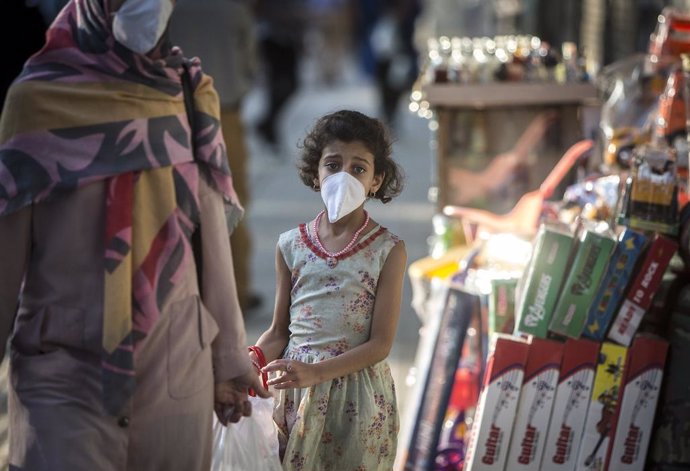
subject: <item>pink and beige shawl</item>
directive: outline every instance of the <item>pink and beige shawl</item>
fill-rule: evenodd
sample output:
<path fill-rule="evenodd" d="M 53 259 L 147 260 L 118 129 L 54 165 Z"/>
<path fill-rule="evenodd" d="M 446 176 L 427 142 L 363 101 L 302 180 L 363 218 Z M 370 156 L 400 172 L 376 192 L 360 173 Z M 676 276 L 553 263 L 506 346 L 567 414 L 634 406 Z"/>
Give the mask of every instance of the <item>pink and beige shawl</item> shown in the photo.
<path fill-rule="evenodd" d="M 203 178 L 228 201 L 230 227 L 241 214 L 227 164 L 225 144 L 220 132 L 218 99 L 209 77 L 203 74 L 198 64 L 192 67 L 196 128 L 192 137 L 186 115 L 180 77 L 183 56 L 179 50 L 165 46 L 164 59 L 156 60 L 134 53 L 113 40 L 106 0 L 74 0 L 67 5 L 49 29 L 45 46 L 26 63 L 23 71 L 11 87 L 0 121 L 0 217 L 99 180 L 107 183 L 103 325 L 103 363 L 104 406 L 108 413 L 117 414 L 130 398 L 135 386 L 134 359 L 138 347 L 157 321 L 171 288 L 193 262 L 190 237 L 198 220 L 198 178 Z M 196 148 L 196 156 L 192 151 L 192 138 Z"/>

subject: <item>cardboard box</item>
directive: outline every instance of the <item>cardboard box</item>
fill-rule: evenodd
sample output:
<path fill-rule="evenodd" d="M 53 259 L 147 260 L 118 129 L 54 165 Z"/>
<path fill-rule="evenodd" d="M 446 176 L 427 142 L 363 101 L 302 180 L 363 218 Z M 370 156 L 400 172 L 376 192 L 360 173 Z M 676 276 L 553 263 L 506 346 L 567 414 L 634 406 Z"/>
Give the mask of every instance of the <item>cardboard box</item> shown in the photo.
<path fill-rule="evenodd" d="M 504 471 L 510 439 L 523 380 L 529 345 L 526 340 L 502 334 L 494 334 L 491 339 L 483 386 L 475 413 L 473 425 L 464 466 L 464 471 Z"/>
<path fill-rule="evenodd" d="M 516 290 L 518 282 L 518 278 L 498 278 L 490 280 L 491 286 L 491 290 L 488 301 L 488 334 L 499 333 L 510 333 L 514 331 L 515 325 L 515 307 Z"/>
<path fill-rule="evenodd" d="M 573 235 L 559 226 L 541 225 L 536 237 L 532 256 L 524 275 L 524 286 L 519 296 L 519 306 L 517 311 L 518 321 L 517 331 L 543 338 L 547 337 L 550 319 L 559 296 L 561 286 L 567 272 L 569 258 L 574 239 Z"/>
<path fill-rule="evenodd" d="M 604 341 L 601 346 L 595 379 L 576 466 L 576 471 L 604 471 L 610 441 L 614 435 L 613 422 L 618 409 L 618 404 L 625 368 L 627 353 L 628 348 Z"/>
<path fill-rule="evenodd" d="M 524 378 L 517 411 L 517 415 L 512 434 L 506 469 L 531 471 L 539 468 L 541 462 L 554 400 L 558 383 L 563 347 L 561 342 L 533 337 L 530 343 Z"/>
<path fill-rule="evenodd" d="M 621 307 L 619 310 L 608 334 L 609 339 L 626 346 L 630 344 L 643 316 L 652 303 L 652 299 L 660 284 L 665 270 L 678 247 L 677 243 L 670 238 L 657 234 L 651 242 L 647 250 L 642 263 Z"/>
<path fill-rule="evenodd" d="M 590 308 L 585 326 L 582 335 L 600 342 L 604 340 L 609 326 L 623 299 L 627 287 L 633 277 L 633 270 L 642 252 L 647 239 L 645 235 L 627 228 L 620 234 L 613 253 L 610 259 L 604 276 Z"/>
<path fill-rule="evenodd" d="M 624 381 L 617 419 L 614 424 L 615 435 L 610 448 L 607 465 L 608 471 L 643 471 L 645 464 L 657 403 L 659 398 L 668 346 L 668 342 L 656 338 L 637 336 L 629 349 Z"/>
<path fill-rule="evenodd" d="M 441 319 L 435 331 L 436 337 L 433 341 L 433 347 L 426 360 L 429 364 L 418 395 L 414 397 L 417 413 L 414 419 L 409 437 L 405 437 L 406 448 L 403 461 L 405 470 L 430 469 L 434 463 L 440 435 L 461 354 L 469 326 L 480 317 L 478 297 L 451 285 L 447 292 L 444 305 L 440 315 Z"/>
<path fill-rule="evenodd" d="M 590 228 L 584 228 L 581 233 L 568 275 L 561 291 L 561 295 L 556 306 L 548 329 L 554 333 L 572 338 L 578 338 L 582 335 L 582 331 L 611 254 L 617 244 L 611 232 L 599 233 Z"/>
<path fill-rule="evenodd" d="M 540 471 L 572 471 L 575 467 L 576 462 L 592 391 L 598 359 L 600 344 L 586 339 L 567 339 L 564 345 L 559 377 L 559 382 L 556 392 L 553 409 L 551 416 Z"/>

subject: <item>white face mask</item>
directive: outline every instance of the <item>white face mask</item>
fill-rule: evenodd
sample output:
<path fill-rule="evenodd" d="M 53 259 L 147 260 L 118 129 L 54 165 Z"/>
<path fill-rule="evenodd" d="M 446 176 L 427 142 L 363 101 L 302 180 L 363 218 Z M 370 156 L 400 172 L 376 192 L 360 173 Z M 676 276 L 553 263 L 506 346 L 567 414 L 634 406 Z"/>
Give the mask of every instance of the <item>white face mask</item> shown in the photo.
<path fill-rule="evenodd" d="M 167 26 L 168 21 L 173 10 L 174 4 L 172 0 L 126 0 L 115 14 L 113 21 L 113 33 L 116 40 L 134 52 L 145 54 L 152 50 L 161 38 Z"/>
<path fill-rule="evenodd" d="M 321 195 L 326 207 L 329 221 L 333 223 L 350 213 L 363 204 L 366 199 L 365 189 L 362 183 L 347 172 L 340 172 L 327 176 L 321 183 Z"/>

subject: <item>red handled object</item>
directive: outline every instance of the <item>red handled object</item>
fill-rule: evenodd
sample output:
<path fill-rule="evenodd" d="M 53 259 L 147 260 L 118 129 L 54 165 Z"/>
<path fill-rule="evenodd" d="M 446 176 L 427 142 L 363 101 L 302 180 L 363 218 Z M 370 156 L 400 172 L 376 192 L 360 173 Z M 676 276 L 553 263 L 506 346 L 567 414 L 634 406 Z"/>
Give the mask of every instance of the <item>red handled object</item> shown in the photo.
<path fill-rule="evenodd" d="M 247 350 L 256 354 L 259 363 L 258 366 L 261 376 L 264 388 L 268 389 L 267 381 L 268 379 L 268 374 L 262 371 L 261 371 L 267 364 L 265 356 L 261 348 L 257 346 L 249 346 Z M 255 397 L 257 393 L 250 388 L 248 392 L 249 396 Z"/>

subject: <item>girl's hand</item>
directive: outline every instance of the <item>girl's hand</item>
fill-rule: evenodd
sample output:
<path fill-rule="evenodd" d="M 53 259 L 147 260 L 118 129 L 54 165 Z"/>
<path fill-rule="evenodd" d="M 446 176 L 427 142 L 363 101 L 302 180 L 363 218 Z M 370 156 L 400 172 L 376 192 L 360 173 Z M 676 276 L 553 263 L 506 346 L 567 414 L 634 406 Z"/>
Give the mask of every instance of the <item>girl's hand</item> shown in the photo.
<path fill-rule="evenodd" d="M 277 376 L 270 379 L 267 384 L 277 389 L 303 388 L 318 384 L 319 380 L 316 365 L 288 359 L 279 359 L 273 361 L 261 370 L 266 373 L 277 372 L 282 373 Z"/>

